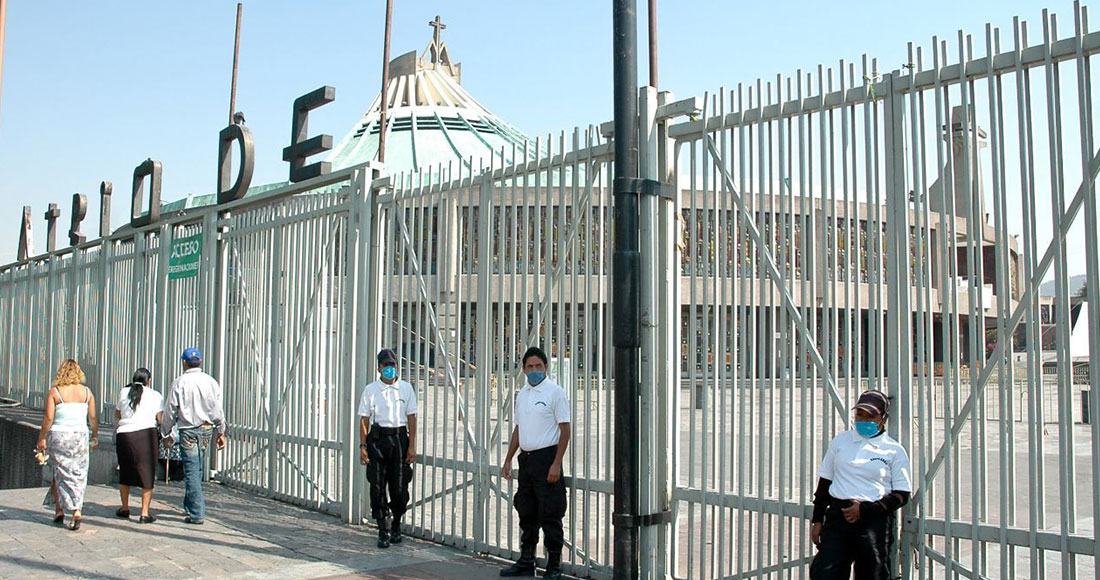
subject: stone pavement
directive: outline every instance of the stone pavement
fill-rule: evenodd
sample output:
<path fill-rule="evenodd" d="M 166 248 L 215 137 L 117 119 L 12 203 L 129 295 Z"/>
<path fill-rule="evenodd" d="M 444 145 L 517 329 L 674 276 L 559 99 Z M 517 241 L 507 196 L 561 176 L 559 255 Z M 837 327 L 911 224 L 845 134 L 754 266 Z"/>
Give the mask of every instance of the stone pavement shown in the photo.
<path fill-rule="evenodd" d="M 310 579 L 445 579 L 457 580 L 496 578 L 503 561 L 468 554 L 452 548 L 410 538 L 386 550 L 376 548 L 374 527 L 348 525 L 331 516 L 255 496 L 214 483 L 206 484 L 208 518 L 202 526 L 185 525 L 181 508 L 182 482 L 157 485 L 152 512 L 160 519 L 152 524 L 137 524 L 140 496 L 131 498 L 132 520 L 126 521 L 113 516 L 120 502 L 116 487 L 90 486 L 87 492 L 82 528 L 74 532 L 52 522 L 52 510 L 40 507 L 45 488 L 32 488 L 0 491 L 0 578 L 12 580 L 86 578 L 113 580 L 160 578 L 169 579 L 220 578 L 305 580 Z"/>

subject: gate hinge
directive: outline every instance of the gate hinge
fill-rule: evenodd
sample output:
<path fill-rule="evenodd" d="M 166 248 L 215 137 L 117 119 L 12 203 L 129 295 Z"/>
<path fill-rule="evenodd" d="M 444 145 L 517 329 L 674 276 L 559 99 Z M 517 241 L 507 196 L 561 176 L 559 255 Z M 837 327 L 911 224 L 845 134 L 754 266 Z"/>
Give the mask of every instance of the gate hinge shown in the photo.
<path fill-rule="evenodd" d="M 621 177 L 616 179 L 616 191 L 651 196 L 656 196 L 675 201 L 676 200 L 674 185 L 654 180 L 635 178 Z"/>
<path fill-rule="evenodd" d="M 616 527 L 622 526 L 630 528 L 639 527 L 648 527 L 672 523 L 673 519 L 673 514 L 671 510 L 666 510 L 652 514 L 641 515 L 619 514 L 613 514 L 613 521 Z"/>

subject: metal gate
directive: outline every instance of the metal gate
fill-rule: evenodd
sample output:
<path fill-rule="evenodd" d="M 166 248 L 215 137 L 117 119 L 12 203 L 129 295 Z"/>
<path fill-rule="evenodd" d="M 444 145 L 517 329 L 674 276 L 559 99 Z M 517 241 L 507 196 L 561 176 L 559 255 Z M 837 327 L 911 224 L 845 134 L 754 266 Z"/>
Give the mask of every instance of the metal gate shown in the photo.
<path fill-rule="evenodd" d="M 976 55 L 971 35 L 934 43 L 931 53 L 911 46 L 906 66 L 881 75 L 876 60 L 844 64 L 709 95 L 703 118 L 667 129 L 676 142 L 685 222 L 683 339 L 687 388 L 681 411 L 676 578 L 804 577 L 813 554 L 808 523 L 817 467 L 832 436 L 849 425 L 851 403 L 865 387 L 886 390 L 895 400 L 889 430 L 908 449 L 913 463 L 915 494 L 903 512 L 897 569 L 904 578 L 1095 578 L 1098 565 L 1096 535 L 1098 434 L 1095 422 L 1082 425 L 1080 411 L 1095 417 L 1096 401 L 1081 397 L 1095 382 L 1075 383 L 1073 376 L 1095 377 L 1100 331 L 1096 308 L 1098 277 L 1095 180 L 1100 161 L 1094 138 L 1091 64 L 1100 45 L 1100 35 L 1087 33 L 1085 11 L 1078 6 L 1072 36 L 1059 39 L 1055 17 L 1045 14 L 1038 44 L 1018 20 L 1003 47 L 1000 31 L 988 26 Z M 1073 267 L 1086 281 L 1078 299 L 1068 287 Z M 1049 298 L 1039 295 L 1043 284 L 1053 287 Z"/>
<path fill-rule="evenodd" d="M 523 379 L 519 357 L 528 345 L 541 344 L 551 357 L 551 372 L 569 393 L 573 416 L 573 439 L 565 459 L 571 501 L 565 523 L 568 558 L 580 574 L 606 573 L 611 551 L 611 526 L 590 524 L 610 521 L 612 456 L 610 430 L 612 425 L 608 297 L 610 200 L 608 187 L 611 149 L 592 128 L 533 143 L 525 150 L 502 151 L 478 167 L 475 160 L 457 167 L 439 167 L 421 174 L 396 176 L 374 206 L 379 219 L 378 261 L 379 345 L 396 349 L 401 360 L 399 372 L 416 386 L 420 395 L 420 459 L 413 484 L 413 508 L 408 516 L 418 535 L 469 549 L 510 557 L 518 553 L 519 529 L 510 503 L 515 484 L 500 475 L 512 427 L 512 400 Z"/>

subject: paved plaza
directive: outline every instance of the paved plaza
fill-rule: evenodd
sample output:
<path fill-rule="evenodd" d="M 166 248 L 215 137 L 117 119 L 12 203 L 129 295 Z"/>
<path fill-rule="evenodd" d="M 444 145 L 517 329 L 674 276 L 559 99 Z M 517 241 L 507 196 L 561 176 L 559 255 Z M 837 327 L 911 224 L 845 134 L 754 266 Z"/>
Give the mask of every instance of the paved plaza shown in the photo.
<path fill-rule="evenodd" d="M 172 482 L 156 487 L 153 512 L 160 520 L 150 525 L 119 519 L 114 514 L 120 500 L 116 488 L 108 486 L 88 487 L 82 528 L 74 532 L 51 522 L 52 511 L 40 506 L 45 488 L 32 488 L 0 491 L 0 578 L 14 580 L 79 578 L 113 580 L 158 578 L 169 579 L 227 578 L 304 580 L 309 579 L 447 579 L 460 580 L 496 577 L 502 561 L 468 554 L 448 547 L 410 538 L 400 545 L 384 550 L 375 547 L 374 527 L 348 525 L 331 516 L 255 496 L 214 483 L 207 483 L 208 519 L 202 526 L 185 525 L 181 508 L 182 482 Z M 131 510 L 140 505 L 140 497 L 132 498 Z"/>

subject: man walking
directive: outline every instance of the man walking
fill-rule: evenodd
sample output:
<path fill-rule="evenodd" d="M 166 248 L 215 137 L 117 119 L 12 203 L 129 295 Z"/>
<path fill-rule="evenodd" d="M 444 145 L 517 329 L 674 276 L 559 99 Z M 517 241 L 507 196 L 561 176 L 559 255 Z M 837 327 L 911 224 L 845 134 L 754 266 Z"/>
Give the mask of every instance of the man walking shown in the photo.
<path fill-rule="evenodd" d="M 202 524 L 205 519 L 205 503 L 202 488 L 203 469 L 206 464 L 206 455 L 213 433 L 217 429 L 217 449 L 223 449 L 226 443 L 222 388 L 216 380 L 202 370 L 202 353 L 196 348 L 187 348 L 181 355 L 184 373 L 175 379 L 168 389 L 165 399 L 161 432 L 166 449 L 173 444 L 171 433 L 173 426 L 178 427 L 185 483 L 184 508 L 187 514 L 184 521 L 190 524 Z"/>
<path fill-rule="evenodd" d="M 391 349 L 382 349 L 376 357 L 381 378 L 369 384 L 362 393 L 358 409 L 360 420 L 360 460 L 366 467 L 370 491 L 371 516 L 379 526 L 378 548 L 387 548 L 402 541 L 400 525 L 409 501 L 409 487 L 413 474 L 412 464 L 416 461 L 417 402 L 416 391 L 409 382 L 397 378 L 397 356 Z"/>
<path fill-rule="evenodd" d="M 564 540 L 562 520 L 567 506 L 565 483 L 562 479 L 562 462 L 571 434 L 570 404 L 565 390 L 546 375 L 548 363 L 547 355 L 540 348 L 532 346 L 523 354 L 522 362 L 527 381 L 516 397 L 514 407 L 514 427 L 502 472 L 505 478 L 511 479 L 511 461 L 519 449 L 518 488 L 513 500 L 521 529 L 521 556 L 516 563 L 500 572 L 500 576 L 534 576 L 536 556 L 540 526 L 543 533 L 547 558 L 546 570 L 543 579 L 556 580 L 561 578 L 561 556 Z"/>

